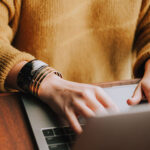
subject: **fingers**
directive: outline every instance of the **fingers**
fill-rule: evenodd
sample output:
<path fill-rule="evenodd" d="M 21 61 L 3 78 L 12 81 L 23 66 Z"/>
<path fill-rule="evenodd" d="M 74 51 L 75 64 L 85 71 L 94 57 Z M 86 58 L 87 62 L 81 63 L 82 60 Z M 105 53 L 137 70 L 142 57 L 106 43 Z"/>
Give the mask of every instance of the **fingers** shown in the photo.
<path fill-rule="evenodd" d="M 119 108 L 117 106 L 112 100 L 109 95 L 106 94 L 108 93 L 104 93 L 106 92 L 102 89 L 98 87 L 96 90 L 96 97 L 98 100 L 103 106 L 112 110 L 119 111 Z"/>
<path fill-rule="evenodd" d="M 73 109 L 71 108 L 66 107 L 65 109 L 66 115 L 67 118 L 71 126 L 77 134 L 78 134 L 82 133 L 82 129 L 77 118 Z"/>
<path fill-rule="evenodd" d="M 73 104 L 82 115 L 86 117 L 91 117 L 95 116 L 95 114 L 85 103 L 82 99 L 76 98 L 73 103 Z"/>
<path fill-rule="evenodd" d="M 132 98 L 128 99 L 127 102 L 129 105 L 135 105 L 139 103 L 141 101 L 142 97 L 142 92 L 141 83 L 139 83 L 134 92 Z"/>
<path fill-rule="evenodd" d="M 86 91 L 84 94 L 84 96 L 86 100 L 86 104 L 89 108 L 95 112 L 97 111 L 102 112 L 106 112 L 105 108 L 104 107 L 96 98 L 94 94 L 95 93 L 89 92 L 91 91 Z"/>
<path fill-rule="evenodd" d="M 88 103 L 87 105 L 84 100 L 83 102 L 83 99 L 79 99 L 79 98 L 74 100 L 72 105 L 71 107 L 67 107 L 65 110 L 66 114 L 66 116 L 71 126 L 74 130 L 76 132 L 79 134 L 82 132 L 82 129 L 76 115 L 74 109 L 75 111 L 75 109 L 79 111 L 80 113 L 81 114 L 86 117 L 91 117 L 95 116 L 95 112 L 102 113 L 106 113 L 106 112 L 105 108 L 95 99 L 93 97 L 91 101 L 90 97 L 88 100 L 90 100 L 86 103 Z"/>
<path fill-rule="evenodd" d="M 68 121 L 69 119 L 70 124 L 75 131 L 80 134 L 82 131 L 82 129 L 77 118 L 75 111 L 76 111 L 82 115 L 86 117 L 90 117 L 95 116 L 95 115 L 98 111 L 98 114 L 106 114 L 107 112 L 106 108 L 104 107 L 109 108 L 117 110 L 119 110 L 117 106 L 113 103 L 110 97 L 100 88 L 94 87 L 95 88 L 91 87 L 93 88 L 86 89 L 81 93 L 83 94 L 76 95 L 78 94 L 73 94 L 70 102 L 72 102 L 69 105 L 67 104 L 65 109 L 65 113 L 67 117 Z M 99 89 L 97 90 L 95 92 L 95 89 Z M 65 101 L 68 103 L 70 101 Z"/>

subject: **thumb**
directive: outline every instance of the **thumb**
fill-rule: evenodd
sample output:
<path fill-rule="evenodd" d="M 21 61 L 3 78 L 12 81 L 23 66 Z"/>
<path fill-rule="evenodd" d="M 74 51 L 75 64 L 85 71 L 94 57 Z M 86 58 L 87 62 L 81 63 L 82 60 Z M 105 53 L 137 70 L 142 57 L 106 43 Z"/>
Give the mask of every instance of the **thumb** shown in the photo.
<path fill-rule="evenodd" d="M 141 101 L 142 97 L 142 92 L 141 83 L 139 83 L 134 92 L 132 97 L 127 100 L 128 105 L 136 105 L 137 104 Z"/>

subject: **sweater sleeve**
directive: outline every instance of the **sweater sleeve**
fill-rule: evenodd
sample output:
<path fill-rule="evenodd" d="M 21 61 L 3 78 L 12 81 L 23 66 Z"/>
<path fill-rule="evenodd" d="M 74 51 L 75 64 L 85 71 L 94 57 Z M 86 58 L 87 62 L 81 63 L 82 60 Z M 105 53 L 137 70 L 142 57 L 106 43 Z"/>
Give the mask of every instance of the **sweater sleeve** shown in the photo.
<path fill-rule="evenodd" d="M 11 43 L 14 37 L 16 31 L 19 18 L 21 4 L 21 0 L 1 0 L 0 3 L 0 91 L 2 92 L 6 91 L 5 86 L 5 80 L 9 72 L 13 67 L 16 64 L 24 60 L 29 61 L 33 59 L 34 59 L 34 57 L 28 53 L 22 52 L 18 50 L 11 45 Z"/>
<path fill-rule="evenodd" d="M 145 63 L 150 57 L 150 0 L 143 0 L 141 10 L 139 16 L 137 27 L 136 31 L 134 44 L 133 47 L 133 53 L 137 56 L 134 58 L 136 58 L 133 64 L 133 71 L 134 77 L 138 77 L 138 78 L 143 76 L 144 72 L 144 67 Z"/>

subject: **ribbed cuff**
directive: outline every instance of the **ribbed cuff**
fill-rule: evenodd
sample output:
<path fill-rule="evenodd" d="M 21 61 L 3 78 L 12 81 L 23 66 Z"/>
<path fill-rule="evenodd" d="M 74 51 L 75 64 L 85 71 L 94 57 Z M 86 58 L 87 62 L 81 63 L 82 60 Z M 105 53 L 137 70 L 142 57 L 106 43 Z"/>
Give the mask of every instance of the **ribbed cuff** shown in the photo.
<path fill-rule="evenodd" d="M 1 52 L 0 56 L 0 91 L 3 92 L 9 91 L 5 88 L 5 81 L 7 76 L 9 72 L 13 67 L 14 66 L 18 63 L 22 61 L 29 61 L 35 59 L 33 56 L 27 53 L 23 52 L 21 52 L 12 47 L 10 45 L 9 49 L 11 47 L 11 50 L 7 52 L 6 50 L 1 53 L 2 50 L 1 49 L 0 47 L 0 54 Z"/>
<path fill-rule="evenodd" d="M 144 73 L 145 63 L 150 57 L 150 43 L 149 43 L 144 47 L 143 47 L 139 53 L 135 63 L 133 67 L 133 71 L 134 77 L 138 78 L 142 77 Z"/>

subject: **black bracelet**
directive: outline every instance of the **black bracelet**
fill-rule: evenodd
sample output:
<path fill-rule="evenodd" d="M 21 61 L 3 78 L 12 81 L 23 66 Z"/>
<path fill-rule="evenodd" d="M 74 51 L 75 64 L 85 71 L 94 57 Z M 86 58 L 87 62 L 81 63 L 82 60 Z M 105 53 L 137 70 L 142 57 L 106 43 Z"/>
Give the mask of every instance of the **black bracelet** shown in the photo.
<path fill-rule="evenodd" d="M 30 92 L 29 88 L 30 84 L 32 81 L 42 69 L 48 66 L 49 65 L 39 60 L 33 60 L 25 64 L 19 73 L 17 79 L 17 84 L 21 91 L 22 90 L 24 92 Z"/>

